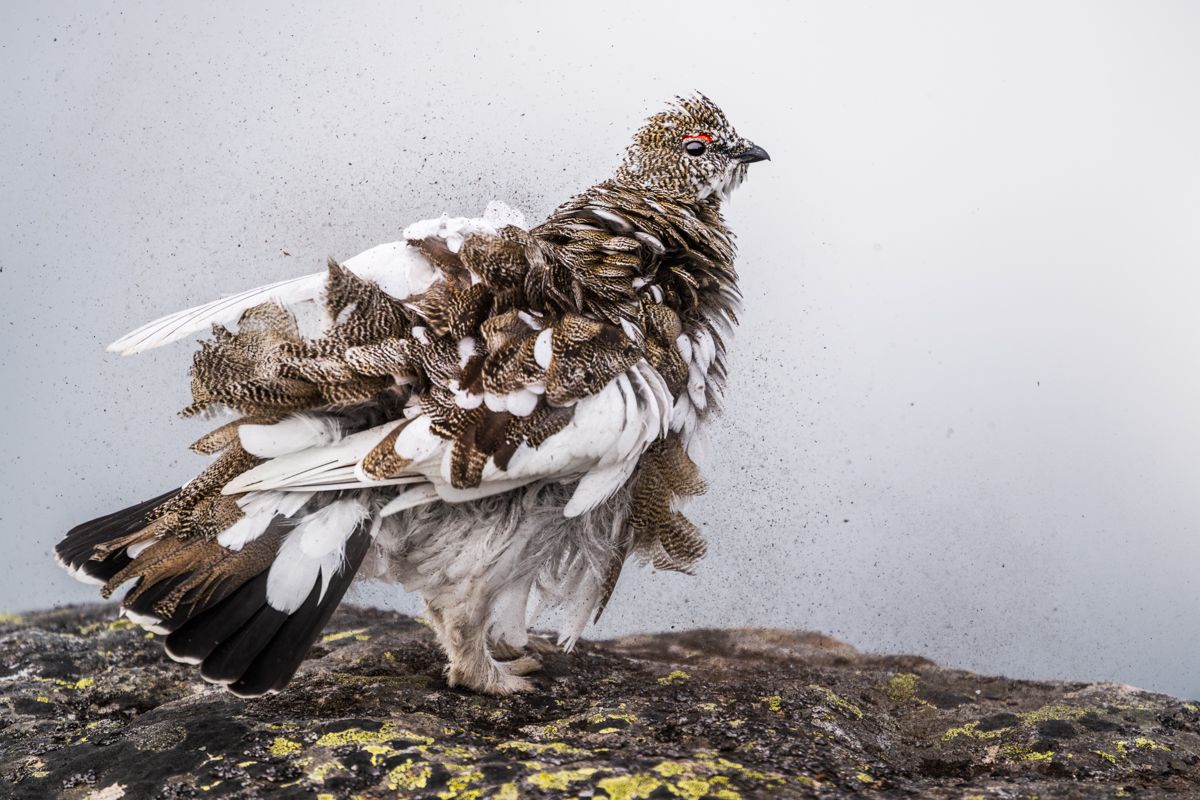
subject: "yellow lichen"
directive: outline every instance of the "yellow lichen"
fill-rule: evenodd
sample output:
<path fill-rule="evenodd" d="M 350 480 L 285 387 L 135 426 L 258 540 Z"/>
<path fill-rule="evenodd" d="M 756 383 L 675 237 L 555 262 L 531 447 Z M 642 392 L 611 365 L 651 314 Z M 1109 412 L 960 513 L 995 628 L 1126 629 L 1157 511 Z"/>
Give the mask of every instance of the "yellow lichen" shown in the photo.
<path fill-rule="evenodd" d="M 829 703 L 842 712 L 853 716 L 858 719 L 862 719 L 863 713 L 861 709 L 856 705 L 846 700 L 829 688 L 815 684 L 810 684 L 808 688 L 822 693 L 827 699 Z"/>
<path fill-rule="evenodd" d="M 1170 747 L 1163 745 L 1145 737 L 1137 737 L 1134 741 L 1134 746 L 1138 748 L 1147 748 L 1153 750 L 1171 751 Z"/>
<path fill-rule="evenodd" d="M 0 612 L 0 624 L 9 624 L 18 625 L 23 624 L 24 618 L 18 614 L 6 612 Z"/>
<path fill-rule="evenodd" d="M 1091 751 L 1096 755 L 1102 758 L 1107 761 L 1111 764 L 1115 765 L 1117 760 L 1116 756 L 1110 753 L 1104 751 L 1098 750 Z"/>
<path fill-rule="evenodd" d="M 941 736 L 941 741 L 946 742 L 962 736 L 978 739 L 992 739 L 1000 737 L 1006 731 L 1010 729 L 1006 727 L 985 731 L 977 730 L 980 721 L 973 721 L 964 725 L 950 728 Z"/>
<path fill-rule="evenodd" d="M 118 631 L 131 629 L 135 626 L 128 618 L 121 617 L 109 623 L 106 627 L 106 631 Z"/>
<path fill-rule="evenodd" d="M 1032 725 L 1042 722 L 1053 720 L 1077 719 L 1093 710 L 1088 708 L 1058 704 L 1044 706 L 1034 711 L 1026 712 L 1019 712 L 1017 715 L 1025 725 Z"/>
<path fill-rule="evenodd" d="M 659 779 L 647 774 L 633 774 L 625 776 L 616 776 L 603 779 L 596 783 L 597 788 L 603 790 L 611 800 L 638 800 L 642 798 L 646 798 L 663 784 Z"/>
<path fill-rule="evenodd" d="M 702 710 L 711 712 L 717 710 L 717 704 L 710 702 L 697 703 L 697 707 Z"/>
<path fill-rule="evenodd" d="M 526 779 L 530 784 L 544 791 L 565 791 L 571 783 L 587 780 L 597 772 L 596 768 L 585 768 L 552 772 L 540 772 L 529 775 Z"/>
<path fill-rule="evenodd" d="M 861 771 L 856 774 L 856 778 L 862 783 L 871 784 L 875 782 L 875 779 L 867 773 Z"/>
<path fill-rule="evenodd" d="M 571 746 L 561 742 L 538 743 L 520 740 L 510 740 L 497 745 L 497 750 L 516 750 L 536 755 L 551 753 L 562 755 L 582 756 L 591 755 L 589 751 Z"/>
<path fill-rule="evenodd" d="M 888 680 L 884 687 L 887 694 L 892 701 L 898 704 L 905 704 L 914 700 L 918 681 L 918 677 L 912 673 L 898 673 Z"/>
<path fill-rule="evenodd" d="M 766 773 L 749 768 L 737 762 L 709 754 L 697 754 L 696 762 L 705 765 L 711 773 L 734 773 L 751 780 L 767 783 L 785 782 L 784 776 L 776 773 Z"/>
<path fill-rule="evenodd" d="M 759 698 L 760 701 L 764 702 L 772 713 L 781 714 L 782 712 L 782 698 L 778 695 L 773 695 L 769 696 L 764 696 Z"/>
<path fill-rule="evenodd" d="M 386 721 L 378 731 L 370 731 L 356 727 L 349 728 L 344 730 L 325 734 L 318 738 L 317 745 L 325 747 L 333 747 L 351 744 L 357 744 L 361 745 L 386 743 L 395 739 L 402 739 L 427 744 L 432 744 L 434 740 L 430 737 L 424 736 L 399 728 L 392 723 Z"/>
<path fill-rule="evenodd" d="M 370 762 L 372 766 L 379 766 L 383 764 L 386 758 L 399 754 L 401 752 L 387 745 L 373 744 L 366 744 L 361 747 L 362 750 L 370 755 Z"/>
<path fill-rule="evenodd" d="M 626 705 L 621 703 L 617 712 L 605 712 L 592 714 L 587 717 L 587 722 L 593 725 L 602 724 L 606 722 L 624 722 L 628 725 L 636 724 L 639 720 L 635 715 L 624 712 Z M 601 733 L 610 732 L 616 728 L 609 729 L 600 731 Z"/>
<path fill-rule="evenodd" d="M 390 770 L 387 774 L 387 788 L 392 791 L 421 789 L 425 787 L 432 772 L 431 766 L 427 764 L 408 759 L 403 763 Z"/>
<path fill-rule="evenodd" d="M 520 795 L 516 785 L 510 782 L 501 785 L 497 790 L 494 796 L 494 800 L 520 800 Z"/>
<path fill-rule="evenodd" d="M 665 761 L 652 768 L 655 772 L 664 777 L 670 778 L 683 774 L 689 770 L 684 765 L 674 761 Z"/>
<path fill-rule="evenodd" d="M 1026 746 L 1015 744 L 1003 745 L 999 750 L 1001 755 L 1011 761 L 1018 762 L 1048 762 L 1052 760 L 1054 755 L 1054 751 L 1035 751 Z"/>
<path fill-rule="evenodd" d="M 346 765 L 335 758 L 323 764 L 318 764 L 308 769 L 308 780 L 318 783 L 324 783 L 326 777 L 329 777 L 330 772 L 339 772 L 346 769 Z"/>
<path fill-rule="evenodd" d="M 683 779 L 679 781 L 673 786 L 668 787 L 671 792 L 687 800 L 700 800 L 704 798 L 715 798 L 719 800 L 740 800 L 740 793 L 719 784 L 728 783 L 722 775 L 707 780 L 698 778 Z"/>
<path fill-rule="evenodd" d="M 340 641 L 352 637 L 357 637 L 365 633 L 369 629 L 364 627 L 356 629 L 337 632 L 324 635 L 321 640 L 322 643 L 328 643 Z"/>
<path fill-rule="evenodd" d="M 465 770 L 449 779 L 446 789 L 438 793 L 439 800 L 479 800 L 483 793 L 483 788 L 470 788 L 473 783 L 484 780 L 484 774 L 478 770 Z M 465 769 L 460 765 L 446 764 L 447 767 L 454 769 Z"/>
<path fill-rule="evenodd" d="M 78 680 L 73 684 L 73 688 L 77 690 L 84 690 L 91 687 L 95 684 L 95 679 L 91 677 L 86 677 Z"/>
<path fill-rule="evenodd" d="M 662 685 L 668 685 L 688 680 L 690 676 L 688 673 L 681 670 L 673 670 L 666 675 L 658 678 L 658 683 Z"/>
<path fill-rule="evenodd" d="M 304 748 L 300 743 L 283 737 L 276 737 L 273 742 L 269 750 L 271 756 L 276 757 L 284 757 L 300 751 Z"/>

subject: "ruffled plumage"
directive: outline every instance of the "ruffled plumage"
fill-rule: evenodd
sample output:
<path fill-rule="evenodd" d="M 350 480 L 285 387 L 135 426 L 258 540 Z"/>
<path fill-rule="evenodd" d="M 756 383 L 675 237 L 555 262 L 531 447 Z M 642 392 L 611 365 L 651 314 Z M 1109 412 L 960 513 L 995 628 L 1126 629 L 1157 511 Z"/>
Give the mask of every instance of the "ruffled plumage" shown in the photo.
<path fill-rule="evenodd" d="M 692 454 L 697 430 L 719 404 L 725 376 L 725 345 L 740 305 L 732 237 L 720 214 L 720 197 L 745 176 L 744 142 L 710 100 L 686 99 L 642 129 L 618 175 L 570 200 L 534 229 L 499 203 L 478 219 L 444 217 L 410 225 L 402 243 L 381 246 L 315 275 L 241 293 L 151 322 L 112 345 L 118 352 L 139 352 L 211 326 L 213 336 L 196 353 L 191 371 L 193 400 L 183 414 L 231 412 L 239 416 L 197 441 L 192 449 L 216 458 L 181 490 L 72 530 L 57 551 L 68 569 L 102 580 L 106 594 L 133 580 L 122 604 L 134 620 L 169 634 L 168 653 L 202 665 L 202 675 L 246 695 L 280 689 L 363 563 L 421 593 L 450 661 L 449 680 L 493 693 L 524 689 L 527 661 L 497 662 L 492 655 L 524 647 L 530 602 L 561 610 L 561 640 L 569 646 L 609 599 L 626 558 L 634 554 L 662 569 L 689 572 L 706 549 L 698 530 L 678 509 L 680 501 L 705 490 Z M 320 335 L 305 336 L 296 315 L 316 302 L 324 313 Z M 700 128 L 714 151 L 705 159 L 677 147 Z"/>

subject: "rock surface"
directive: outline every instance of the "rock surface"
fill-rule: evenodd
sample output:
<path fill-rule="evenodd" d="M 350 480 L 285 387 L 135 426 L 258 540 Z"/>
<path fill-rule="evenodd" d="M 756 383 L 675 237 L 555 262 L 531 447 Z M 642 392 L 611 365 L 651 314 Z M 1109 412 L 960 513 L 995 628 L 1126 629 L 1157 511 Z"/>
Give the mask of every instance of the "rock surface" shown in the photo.
<path fill-rule="evenodd" d="M 359 797 L 498 798 L 552 797 L 639 798 L 833 797 L 1030 798 L 1200 797 L 1200 708 L 1195 704 L 1118 685 L 1019 681 L 944 669 L 916 656 L 870 656 L 822 635 L 768 630 L 697 631 L 582 643 L 573 655 L 548 654 L 534 694 L 495 699 L 446 688 L 432 634 L 415 619 L 376 610 L 343 608 L 286 693 L 246 702 L 199 681 L 196 670 L 167 661 L 155 638 L 98 605 L 0 619 L 0 796 L 19 798 Z"/>

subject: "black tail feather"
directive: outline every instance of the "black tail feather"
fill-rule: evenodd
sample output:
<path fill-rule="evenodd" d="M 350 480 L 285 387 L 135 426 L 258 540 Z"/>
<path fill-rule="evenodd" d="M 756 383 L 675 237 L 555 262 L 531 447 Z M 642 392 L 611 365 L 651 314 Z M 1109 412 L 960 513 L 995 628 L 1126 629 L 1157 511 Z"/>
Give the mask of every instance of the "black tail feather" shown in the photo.
<path fill-rule="evenodd" d="M 350 585 L 371 544 L 369 529 L 365 524 L 351 536 L 346 545 L 344 562 L 341 569 L 331 578 L 323 596 L 319 594 L 320 584 L 319 580 L 300 609 L 291 614 L 272 639 L 261 651 L 237 681 L 229 686 L 230 690 L 241 696 L 255 696 L 282 689 L 292 678 L 312 645 L 325 627 Z"/>
<path fill-rule="evenodd" d="M 206 680 L 228 684 L 238 680 L 287 619 L 289 615 L 285 612 L 273 608 L 265 603 L 234 635 L 220 642 L 203 662 L 201 673 Z"/>
<path fill-rule="evenodd" d="M 141 580 L 126 595 L 126 599 L 122 600 L 122 608 L 143 618 L 159 619 L 159 614 L 155 606 L 189 578 L 189 575 L 183 574 L 152 584 L 143 590 L 133 600 L 127 599 L 140 588 Z M 177 607 L 176 611 L 169 619 L 159 620 L 154 627 L 161 631 L 172 632 L 190 616 L 188 610 Z"/>
<path fill-rule="evenodd" d="M 183 622 L 166 639 L 166 651 L 171 658 L 189 663 L 202 663 L 221 642 L 231 637 L 260 609 L 266 605 L 266 589 L 268 574 L 264 571 L 209 608 Z"/>
<path fill-rule="evenodd" d="M 181 489 L 174 489 L 159 496 L 81 524 L 71 529 L 55 548 L 56 555 L 67 569 L 95 581 L 106 582 L 132 561 L 123 549 L 115 551 L 102 559 L 93 559 L 97 548 L 113 540 L 137 531 L 149 524 L 148 515 L 154 508 L 178 494 Z"/>

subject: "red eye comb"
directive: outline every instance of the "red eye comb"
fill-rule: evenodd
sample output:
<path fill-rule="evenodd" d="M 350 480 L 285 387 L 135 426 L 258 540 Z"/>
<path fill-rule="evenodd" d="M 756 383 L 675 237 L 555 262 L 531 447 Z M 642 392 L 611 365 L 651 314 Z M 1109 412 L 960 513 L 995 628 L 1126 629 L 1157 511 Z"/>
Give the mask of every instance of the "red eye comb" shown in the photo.
<path fill-rule="evenodd" d="M 713 140 L 713 137 L 708 134 L 697 134 L 693 135 L 689 135 L 684 137 L 684 141 L 691 140 L 700 140 L 710 144 Z"/>

